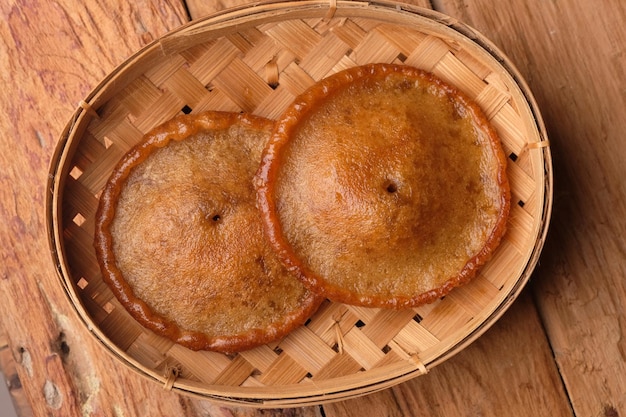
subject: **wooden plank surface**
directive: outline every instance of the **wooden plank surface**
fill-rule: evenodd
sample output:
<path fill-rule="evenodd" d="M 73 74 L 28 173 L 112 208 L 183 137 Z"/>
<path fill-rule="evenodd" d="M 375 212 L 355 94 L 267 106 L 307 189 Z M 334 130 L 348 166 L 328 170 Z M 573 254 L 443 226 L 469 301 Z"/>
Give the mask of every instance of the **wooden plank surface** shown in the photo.
<path fill-rule="evenodd" d="M 601 2 L 577 1 L 531 2 L 520 0 L 508 2 L 444 0 L 438 3 L 443 10 L 467 22 L 489 37 L 511 57 L 531 86 L 545 118 L 552 145 L 555 168 L 555 202 L 551 235 L 539 268 L 534 278 L 534 294 L 574 410 L 578 416 L 616 416 L 626 414 L 626 322 L 623 315 L 626 302 L 626 215 L 626 166 L 623 162 L 626 152 L 624 130 L 626 126 L 626 31 L 623 24 L 626 19 L 626 4 L 619 0 Z"/>
<path fill-rule="evenodd" d="M 626 381 L 623 307 L 626 303 L 624 237 L 626 210 L 625 167 L 621 162 L 626 150 L 622 132 L 626 130 L 626 54 L 625 6 L 618 0 L 599 2 L 520 0 L 498 2 L 494 0 L 432 1 L 434 7 L 477 28 L 510 56 L 534 91 L 547 122 L 556 168 L 555 214 L 550 238 L 530 287 L 494 327 L 472 345 L 425 376 L 361 399 L 291 410 L 257 410 L 226 407 L 164 391 L 161 387 L 123 368 L 91 338 L 63 295 L 48 254 L 43 207 L 48 165 L 58 136 L 78 102 L 111 70 L 142 45 L 187 21 L 187 8 L 193 18 L 243 2 L 234 0 L 210 3 L 193 0 L 185 3 L 164 0 L 83 2 L 68 0 L 54 2 L 13 0 L 0 6 L 0 87 L 0 200 L 1 290 L 0 317 L 7 337 L 0 339 L 0 361 L 22 415 L 194 416 L 300 416 L 501 415 L 614 416 L 626 414 Z"/>

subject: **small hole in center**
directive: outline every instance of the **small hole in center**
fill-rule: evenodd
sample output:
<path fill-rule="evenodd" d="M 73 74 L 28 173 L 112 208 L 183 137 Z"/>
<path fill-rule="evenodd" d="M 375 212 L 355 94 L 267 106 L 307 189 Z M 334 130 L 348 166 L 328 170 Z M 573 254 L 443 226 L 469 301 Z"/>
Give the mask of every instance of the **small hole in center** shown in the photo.
<path fill-rule="evenodd" d="M 215 222 L 219 222 L 217 221 L 221 220 L 221 216 L 218 214 L 217 214 L 213 216 L 212 219 Z"/>
<path fill-rule="evenodd" d="M 398 188 L 396 184 L 394 183 L 389 183 L 386 187 L 386 191 L 389 193 L 394 193 L 398 191 Z"/>

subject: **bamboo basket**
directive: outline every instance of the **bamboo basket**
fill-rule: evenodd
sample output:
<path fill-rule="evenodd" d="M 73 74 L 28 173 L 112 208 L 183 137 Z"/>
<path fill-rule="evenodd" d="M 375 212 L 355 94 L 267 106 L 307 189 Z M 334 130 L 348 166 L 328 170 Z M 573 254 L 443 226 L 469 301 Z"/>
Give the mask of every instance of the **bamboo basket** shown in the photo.
<path fill-rule="evenodd" d="M 430 10 L 395 3 L 330 0 L 269 3 L 231 10 L 189 23 L 149 45 L 118 67 L 80 104 L 62 134 L 51 164 L 47 213 L 50 245 L 61 282 L 70 302 L 94 337 L 124 366 L 161 384 L 163 388 L 223 403 L 264 407 L 285 407 L 309 405 L 356 397 L 383 389 L 424 374 L 474 341 L 504 313 L 528 280 L 544 243 L 552 205 L 552 164 L 544 126 L 531 92 L 507 58 L 479 33 L 457 21 Z M 494 257 L 472 282 L 434 303 L 406 311 L 371 309 L 326 302 L 309 322 L 279 342 L 234 355 L 206 352 L 193 352 L 149 332 L 134 321 L 103 282 L 93 249 L 94 215 L 102 188 L 117 160 L 151 128 L 179 114 L 207 110 L 244 111 L 275 119 L 297 95 L 316 81 L 342 69 L 371 62 L 404 63 L 430 71 L 464 91 L 481 106 L 497 130 L 510 157 L 508 168 L 513 200 L 508 231 Z"/>

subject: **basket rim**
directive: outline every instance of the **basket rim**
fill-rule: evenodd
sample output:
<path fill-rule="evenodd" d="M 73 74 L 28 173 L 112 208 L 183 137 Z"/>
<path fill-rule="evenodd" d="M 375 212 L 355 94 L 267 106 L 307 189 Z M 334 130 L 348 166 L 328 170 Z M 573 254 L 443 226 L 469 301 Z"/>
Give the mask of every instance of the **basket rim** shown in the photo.
<path fill-rule="evenodd" d="M 87 312 L 76 307 L 83 303 L 74 288 L 70 273 L 66 265 L 66 249 L 63 242 L 63 233 L 59 226 L 64 183 L 61 173 L 64 161 L 72 154 L 73 140 L 77 129 L 89 115 L 92 106 L 97 108 L 99 102 L 104 101 L 112 83 L 119 74 L 130 71 L 135 63 L 147 61 L 154 55 L 171 52 L 180 38 L 185 37 L 191 32 L 208 28 L 212 30 L 223 30 L 236 26 L 237 18 L 252 22 L 260 16 L 279 20 L 305 12 L 322 18 L 328 12 L 329 2 L 320 0 L 288 1 L 273 0 L 251 5 L 245 5 L 224 10 L 190 22 L 171 31 L 140 49 L 113 70 L 91 90 L 74 112 L 61 133 L 50 162 L 45 203 L 46 227 L 51 256 L 57 276 L 74 311 L 90 332 L 108 353 L 144 377 L 162 384 L 167 384 L 167 377 L 143 365 L 115 345 L 95 324 Z M 378 13 L 404 14 L 407 20 L 424 22 L 433 27 L 475 46 L 502 68 L 524 99 L 534 131 L 541 142 L 548 143 L 546 128 L 536 101 L 528 85 L 518 70 L 506 55 L 490 41 L 473 28 L 437 11 L 387 0 L 369 2 L 341 1 L 336 2 L 336 14 L 352 12 L 372 16 Z M 505 296 L 479 325 L 432 361 L 424 361 L 427 370 L 442 363 L 464 349 L 493 325 L 518 296 L 525 286 L 537 264 L 547 236 L 552 212 L 553 186 L 552 160 L 549 146 L 543 146 L 534 152 L 540 152 L 543 163 L 543 184 L 541 221 L 538 223 L 535 244 L 520 275 Z M 242 394 L 240 398 L 229 395 L 222 395 L 210 389 L 201 389 L 182 380 L 175 381 L 171 390 L 230 405 L 247 405 L 255 407 L 291 407 L 324 403 L 349 398 L 356 391 L 375 392 L 425 373 L 423 368 L 417 366 L 414 370 L 402 372 L 387 378 L 379 378 L 357 388 L 337 388 L 305 396 L 284 397 L 280 399 L 268 398 L 254 392 L 259 387 L 237 387 Z"/>

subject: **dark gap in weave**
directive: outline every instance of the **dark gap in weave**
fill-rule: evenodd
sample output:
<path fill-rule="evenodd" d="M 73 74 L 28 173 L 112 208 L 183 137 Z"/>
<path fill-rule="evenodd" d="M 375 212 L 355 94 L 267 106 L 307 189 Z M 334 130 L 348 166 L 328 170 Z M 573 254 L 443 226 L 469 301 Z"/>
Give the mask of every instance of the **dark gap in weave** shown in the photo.
<path fill-rule="evenodd" d="M 387 345 L 386 345 L 381 349 L 382 351 L 382 352 L 386 354 L 390 352 L 392 348 Z"/>
<path fill-rule="evenodd" d="M 183 7 L 185 12 L 187 21 L 189 22 L 189 21 L 193 20 L 190 10 L 187 4 L 187 1 L 183 1 L 182 4 Z"/>
<path fill-rule="evenodd" d="M 365 326 L 365 323 L 363 321 L 359 320 L 355 323 L 355 325 L 357 328 L 361 328 Z"/>
<path fill-rule="evenodd" d="M 509 156 L 509 157 L 514 163 L 518 159 L 518 155 L 512 152 Z"/>
<path fill-rule="evenodd" d="M 399 53 L 398 57 L 397 55 L 398 60 L 399 60 L 404 63 L 406 61 L 407 57 L 407 56 L 402 53 Z"/>
<path fill-rule="evenodd" d="M 419 323 L 424 319 L 418 314 L 416 314 L 413 318 L 413 320 L 417 322 L 418 323 Z"/>
<path fill-rule="evenodd" d="M 185 114 L 190 114 L 192 112 L 192 108 L 187 105 L 186 105 L 182 107 L 181 111 Z"/>
<path fill-rule="evenodd" d="M 525 202 L 521 200 L 519 200 L 517 204 L 519 204 L 517 205 L 523 208 L 525 204 Z"/>

